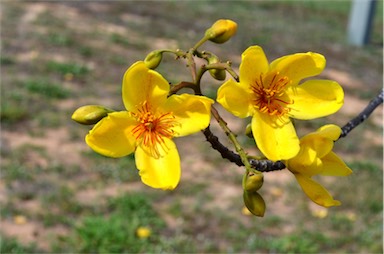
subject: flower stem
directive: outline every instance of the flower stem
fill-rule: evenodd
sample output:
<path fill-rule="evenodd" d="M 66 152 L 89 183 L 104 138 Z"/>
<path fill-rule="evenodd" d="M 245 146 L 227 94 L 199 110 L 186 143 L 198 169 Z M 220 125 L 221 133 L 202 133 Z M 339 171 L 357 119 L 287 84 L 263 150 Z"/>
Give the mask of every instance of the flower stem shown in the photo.
<path fill-rule="evenodd" d="M 173 94 L 175 94 L 180 90 L 184 88 L 189 88 L 196 92 L 196 86 L 195 84 L 190 82 L 183 81 L 175 85 L 170 89 L 169 96 Z"/>
<path fill-rule="evenodd" d="M 240 157 L 241 161 L 245 167 L 247 172 L 248 173 L 251 169 L 252 168 L 245 152 L 238 141 L 234 133 L 228 128 L 227 124 L 224 120 L 220 115 L 214 106 L 211 106 L 211 110 L 212 114 L 216 120 L 224 131 L 227 136 L 233 144 L 235 148 L 236 151 Z"/>
<path fill-rule="evenodd" d="M 187 52 L 186 56 L 187 62 L 190 69 L 193 82 L 194 83 L 196 84 L 197 73 L 196 70 L 196 64 L 194 60 L 193 53 L 193 51 L 195 50 L 191 49 Z"/>
<path fill-rule="evenodd" d="M 201 41 L 199 41 L 193 46 L 192 51 L 196 51 L 198 47 L 199 47 L 207 41 L 208 41 L 209 37 L 205 36 L 204 37 L 199 40 Z"/>

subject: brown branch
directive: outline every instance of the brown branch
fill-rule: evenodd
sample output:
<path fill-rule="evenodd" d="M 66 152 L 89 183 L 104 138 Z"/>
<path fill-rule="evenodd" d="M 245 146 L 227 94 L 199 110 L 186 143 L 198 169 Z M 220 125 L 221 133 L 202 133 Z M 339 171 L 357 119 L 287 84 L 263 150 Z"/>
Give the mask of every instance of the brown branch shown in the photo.
<path fill-rule="evenodd" d="M 224 159 L 228 159 L 229 161 L 234 163 L 239 166 L 244 166 L 244 164 L 241 160 L 241 156 L 236 153 L 230 150 L 219 141 L 218 137 L 214 135 L 211 131 L 209 125 L 204 131 L 203 129 L 203 133 L 205 136 L 207 141 L 211 144 L 213 148 L 219 152 Z M 254 168 L 259 171 L 264 172 L 268 172 L 272 171 L 281 170 L 285 168 L 286 167 L 283 162 L 279 161 L 275 162 L 268 160 L 261 160 L 249 159 L 249 163 L 251 164 L 252 168 Z"/>
<path fill-rule="evenodd" d="M 189 88 L 195 91 L 196 87 L 197 86 L 193 83 L 185 81 L 183 81 L 181 82 L 176 85 L 175 85 L 171 88 L 169 93 L 168 96 L 175 94 L 180 90 L 184 88 Z"/>
<path fill-rule="evenodd" d="M 380 93 L 373 99 L 372 99 L 363 111 L 358 115 L 341 128 L 342 132 L 339 138 L 346 137 L 350 131 L 367 119 L 376 108 L 383 103 L 383 99 L 384 93 L 383 88 Z"/>

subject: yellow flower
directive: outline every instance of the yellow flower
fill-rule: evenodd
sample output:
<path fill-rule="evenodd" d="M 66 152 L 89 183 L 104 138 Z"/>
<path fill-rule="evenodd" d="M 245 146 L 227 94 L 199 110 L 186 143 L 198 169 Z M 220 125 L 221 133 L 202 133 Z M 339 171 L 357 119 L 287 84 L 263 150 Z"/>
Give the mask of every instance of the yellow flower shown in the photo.
<path fill-rule="evenodd" d="M 324 207 L 337 206 L 341 204 L 339 200 L 334 200 L 328 191 L 322 186 L 311 178 L 312 176 L 317 175 L 342 176 L 346 176 L 352 173 L 352 171 L 332 150 L 334 143 L 334 141 L 338 139 L 341 133 L 340 127 L 330 124 L 320 128 L 315 132 L 309 134 L 300 139 L 300 151 L 295 157 L 286 161 L 286 166 L 294 175 L 296 179 L 307 196 L 315 203 Z"/>
<path fill-rule="evenodd" d="M 142 227 L 137 228 L 136 233 L 136 235 L 139 237 L 137 238 L 143 239 L 147 238 L 151 235 L 151 231 L 150 228 L 141 226 Z"/>
<path fill-rule="evenodd" d="M 250 46 L 242 55 L 242 61 L 240 67 L 240 82 L 238 83 L 233 80 L 226 81 L 218 90 L 217 101 L 225 108 L 233 114 L 242 118 L 253 116 L 251 121 L 253 135 L 260 150 L 268 159 L 276 161 L 291 158 L 299 152 L 299 140 L 290 118 L 303 119 L 312 119 L 325 116 L 336 112 L 343 104 L 344 93 L 340 85 L 334 81 L 326 80 L 309 80 L 299 84 L 302 79 L 321 73 L 325 66 L 325 59 L 322 55 L 310 52 L 293 54 L 279 58 L 269 64 L 267 59 L 261 47 L 257 46 Z"/>
<path fill-rule="evenodd" d="M 94 150 L 103 155 L 111 157 L 120 157 L 135 153 L 136 166 L 144 183 L 154 188 L 173 189 L 177 186 L 180 178 L 180 161 L 178 151 L 172 138 L 188 135 L 199 131 L 207 127 L 210 120 L 210 107 L 213 101 L 206 97 L 187 94 L 168 96 L 170 88 L 169 83 L 157 72 L 147 68 L 144 62 L 139 61 L 131 66 L 124 74 L 122 92 L 124 105 L 127 111 L 123 111 L 110 113 L 96 124 L 86 137 L 86 143 Z"/>

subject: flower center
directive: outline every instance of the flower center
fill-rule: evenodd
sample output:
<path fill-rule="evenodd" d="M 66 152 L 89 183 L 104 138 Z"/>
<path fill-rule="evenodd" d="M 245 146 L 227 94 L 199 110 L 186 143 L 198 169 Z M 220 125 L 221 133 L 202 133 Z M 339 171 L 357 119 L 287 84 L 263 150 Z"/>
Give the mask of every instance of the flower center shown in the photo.
<path fill-rule="evenodd" d="M 160 114 L 153 111 L 148 103 L 146 101 L 138 107 L 136 112 L 131 114 L 136 118 L 138 123 L 132 130 L 133 134 L 138 142 L 142 147 L 145 150 L 152 156 L 155 158 L 160 158 L 163 153 L 170 149 L 167 147 L 165 139 L 171 139 L 175 134 L 172 128 L 180 123 L 175 121 L 175 118 L 171 112 Z"/>
<path fill-rule="evenodd" d="M 283 116 L 287 114 L 290 110 L 286 105 L 294 103 L 288 97 L 285 93 L 286 87 L 291 83 L 287 76 L 279 77 L 279 72 L 265 76 L 260 75 L 259 79 L 254 82 L 251 86 L 251 89 L 254 94 L 254 100 L 253 98 L 254 105 L 260 112 L 269 114 L 270 115 Z"/>

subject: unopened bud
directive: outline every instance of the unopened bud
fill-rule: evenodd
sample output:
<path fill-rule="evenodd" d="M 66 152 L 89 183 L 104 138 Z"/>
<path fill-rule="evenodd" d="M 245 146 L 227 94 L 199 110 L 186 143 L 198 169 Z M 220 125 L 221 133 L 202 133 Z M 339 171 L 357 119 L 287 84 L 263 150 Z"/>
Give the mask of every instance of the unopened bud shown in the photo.
<path fill-rule="evenodd" d="M 255 192 L 259 190 L 262 187 L 263 183 L 263 174 L 261 173 L 249 172 L 243 177 L 245 177 L 244 181 L 244 185 L 243 187 L 245 191 L 251 192 Z"/>
<path fill-rule="evenodd" d="M 221 44 L 222 43 L 226 42 L 228 40 L 236 33 L 237 29 L 237 23 L 231 20 L 225 19 L 220 19 L 215 22 L 210 28 L 206 30 L 205 35 L 210 41 Z"/>
<path fill-rule="evenodd" d="M 209 69 L 209 72 L 212 77 L 217 80 L 221 80 L 219 81 L 225 80 L 226 76 L 226 71 L 223 69 Z M 210 64 L 219 63 L 220 61 L 217 56 L 213 55 L 211 55 L 207 60 L 209 65 Z"/>
<path fill-rule="evenodd" d="M 245 190 L 244 189 L 243 196 L 244 204 L 252 214 L 256 216 L 263 217 L 266 209 L 266 205 L 264 200 L 260 194 L 256 192 L 249 192 Z"/>
<path fill-rule="evenodd" d="M 162 59 L 162 51 L 160 50 L 156 50 L 149 53 L 144 60 L 145 65 L 150 69 L 156 69 L 160 63 Z"/>
<path fill-rule="evenodd" d="M 113 111 L 109 109 L 99 105 L 87 105 L 79 108 L 72 114 L 72 119 L 77 122 L 81 124 L 87 125 L 91 125 L 96 123 Z"/>

